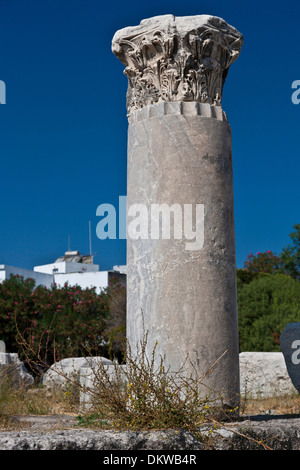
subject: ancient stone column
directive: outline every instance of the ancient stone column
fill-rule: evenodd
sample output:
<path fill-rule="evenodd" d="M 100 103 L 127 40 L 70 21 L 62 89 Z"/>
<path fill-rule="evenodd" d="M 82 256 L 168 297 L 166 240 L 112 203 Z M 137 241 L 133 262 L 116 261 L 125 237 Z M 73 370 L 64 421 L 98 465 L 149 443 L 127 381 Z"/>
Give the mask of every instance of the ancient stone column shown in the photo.
<path fill-rule="evenodd" d="M 143 325 L 148 334 L 147 353 L 150 359 L 156 341 L 156 355 L 165 357 L 165 364 L 175 372 L 185 363 L 190 373 L 195 366 L 198 374 L 205 374 L 217 360 L 217 365 L 205 378 L 205 395 L 209 391 L 214 397 L 221 396 L 224 404 L 233 408 L 239 401 L 239 364 L 233 190 L 231 129 L 221 105 L 223 86 L 230 66 L 239 55 L 243 40 L 242 35 L 222 19 L 205 15 L 189 17 L 177 17 L 166 15 L 143 20 L 138 26 L 121 29 L 113 37 L 112 50 L 126 67 L 124 72 L 128 78 L 127 108 L 129 124 L 128 137 L 127 224 L 127 337 L 133 351 L 142 339 Z"/>

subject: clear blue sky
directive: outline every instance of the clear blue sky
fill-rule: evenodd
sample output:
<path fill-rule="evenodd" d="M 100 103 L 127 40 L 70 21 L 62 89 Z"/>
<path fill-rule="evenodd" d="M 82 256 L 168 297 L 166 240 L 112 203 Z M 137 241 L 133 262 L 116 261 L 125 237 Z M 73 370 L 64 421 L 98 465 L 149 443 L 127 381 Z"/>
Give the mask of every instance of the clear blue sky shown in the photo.
<path fill-rule="evenodd" d="M 87 253 L 89 249 L 89 219 L 92 226 L 92 248 L 100 269 L 110 269 L 114 264 L 126 264 L 126 245 L 124 240 L 99 240 L 96 235 L 96 208 L 103 203 L 118 205 L 119 195 L 126 195 L 127 120 L 125 104 L 127 84 L 122 65 L 111 52 L 111 41 L 116 29 L 139 24 L 142 19 L 163 14 L 179 16 L 209 14 L 221 17 L 238 29 L 244 36 L 244 45 L 240 57 L 231 67 L 224 89 L 223 106 L 232 127 L 237 267 L 241 267 L 249 252 L 272 250 L 278 253 L 287 244 L 294 224 L 299 222 L 299 182 L 300 106 L 291 102 L 291 83 L 300 78 L 300 32 L 297 2 L 251 1 L 216 0 L 206 1 L 153 0 L 149 2 L 127 1 L 103 2 L 99 0 L 0 0 L 0 78 L 7 86 L 7 105 L 0 105 L 1 179 L 0 218 L 0 263 L 26 268 L 51 262 L 67 250 L 69 234 L 71 249 Z"/>

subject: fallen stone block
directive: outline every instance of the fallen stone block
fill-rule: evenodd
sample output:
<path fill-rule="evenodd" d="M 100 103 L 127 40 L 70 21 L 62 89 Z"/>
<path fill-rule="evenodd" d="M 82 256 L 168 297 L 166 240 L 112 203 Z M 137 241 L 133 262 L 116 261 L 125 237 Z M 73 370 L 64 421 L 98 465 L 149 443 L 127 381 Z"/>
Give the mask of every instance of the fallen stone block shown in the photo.
<path fill-rule="evenodd" d="M 88 411 L 92 406 L 94 400 L 97 399 L 97 388 L 100 384 L 101 380 L 101 373 L 99 377 L 99 371 L 97 371 L 97 368 L 91 367 L 82 367 L 80 370 L 79 380 L 80 386 L 80 409 L 84 412 Z M 116 373 L 121 374 L 122 379 L 126 384 L 126 376 L 124 373 L 126 369 L 126 365 L 105 365 L 104 363 L 105 367 L 105 373 L 109 379 L 113 379 Z M 115 371 L 117 366 L 117 372 Z"/>
<path fill-rule="evenodd" d="M 14 387 L 29 386 L 34 383 L 34 379 L 32 375 L 28 372 L 24 364 L 19 358 L 17 353 L 12 353 L 0 352 L 0 385 L 5 381 L 9 380 L 10 385 Z"/>
<path fill-rule="evenodd" d="M 251 398 L 264 398 L 273 396 L 294 395 L 296 392 L 287 370 L 283 354 L 280 352 L 243 352 L 239 354 L 240 362 L 240 388 L 242 397 Z"/>
<path fill-rule="evenodd" d="M 49 387 L 58 386 L 63 386 L 72 381 L 78 382 L 81 368 L 89 367 L 94 368 L 101 363 L 101 364 L 110 365 L 114 363 L 110 360 L 100 356 L 94 357 L 86 357 L 70 358 L 66 358 L 52 365 L 43 376 L 43 385 Z"/>

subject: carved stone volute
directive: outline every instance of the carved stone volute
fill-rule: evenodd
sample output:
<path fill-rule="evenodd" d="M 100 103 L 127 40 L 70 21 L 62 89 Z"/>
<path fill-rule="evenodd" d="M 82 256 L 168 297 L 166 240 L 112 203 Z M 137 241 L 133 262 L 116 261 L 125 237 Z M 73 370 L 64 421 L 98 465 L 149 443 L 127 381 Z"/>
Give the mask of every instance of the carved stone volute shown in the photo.
<path fill-rule="evenodd" d="M 220 18 L 204 15 L 188 17 L 175 17 L 171 15 L 164 15 L 141 21 L 139 26 L 125 28 L 116 32 L 112 42 L 112 51 L 126 67 L 124 72 L 128 78 L 127 107 L 128 113 L 132 111 L 160 101 L 192 101 L 220 106 L 222 97 L 224 83 L 230 66 L 238 57 L 243 43 L 243 36 L 235 29 Z"/>

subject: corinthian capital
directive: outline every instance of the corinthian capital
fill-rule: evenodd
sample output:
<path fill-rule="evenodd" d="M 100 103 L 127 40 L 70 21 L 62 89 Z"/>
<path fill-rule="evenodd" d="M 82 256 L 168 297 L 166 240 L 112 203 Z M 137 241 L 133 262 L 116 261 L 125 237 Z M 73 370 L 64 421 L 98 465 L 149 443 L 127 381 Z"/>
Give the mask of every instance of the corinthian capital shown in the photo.
<path fill-rule="evenodd" d="M 171 15 L 163 15 L 144 20 L 138 26 L 124 28 L 115 33 L 112 43 L 112 51 L 126 67 L 124 71 L 128 78 L 127 106 L 128 112 L 162 101 L 193 101 L 221 106 L 223 87 L 230 65 L 238 58 L 243 42 L 243 37 L 236 29 L 229 25 L 221 18 L 204 15 L 185 17 L 175 17 Z"/>

